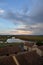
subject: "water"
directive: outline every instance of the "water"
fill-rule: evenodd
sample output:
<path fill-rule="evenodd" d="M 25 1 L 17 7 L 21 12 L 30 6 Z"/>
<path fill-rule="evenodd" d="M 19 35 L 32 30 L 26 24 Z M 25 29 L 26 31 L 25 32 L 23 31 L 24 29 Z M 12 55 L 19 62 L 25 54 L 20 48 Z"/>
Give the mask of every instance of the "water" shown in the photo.
<path fill-rule="evenodd" d="M 10 43 L 14 42 L 12 43 L 16 42 L 20 42 L 18 43 L 23 42 L 24 42 L 24 41 L 20 39 L 15 39 L 17 38 L 13 37 L 9 39 L 7 39 L 8 44 L 9 43 Z"/>

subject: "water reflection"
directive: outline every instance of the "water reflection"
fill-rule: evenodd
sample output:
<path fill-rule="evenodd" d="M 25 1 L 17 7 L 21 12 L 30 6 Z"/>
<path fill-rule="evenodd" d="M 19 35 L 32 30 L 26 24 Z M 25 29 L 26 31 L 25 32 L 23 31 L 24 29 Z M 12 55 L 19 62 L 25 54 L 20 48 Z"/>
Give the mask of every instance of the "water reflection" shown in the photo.
<path fill-rule="evenodd" d="M 8 44 L 9 43 L 10 43 L 14 42 L 12 43 L 16 42 L 20 42 L 18 43 L 23 42 L 24 42 L 24 41 L 20 39 L 15 39 L 17 38 L 13 37 L 9 39 L 7 39 Z"/>

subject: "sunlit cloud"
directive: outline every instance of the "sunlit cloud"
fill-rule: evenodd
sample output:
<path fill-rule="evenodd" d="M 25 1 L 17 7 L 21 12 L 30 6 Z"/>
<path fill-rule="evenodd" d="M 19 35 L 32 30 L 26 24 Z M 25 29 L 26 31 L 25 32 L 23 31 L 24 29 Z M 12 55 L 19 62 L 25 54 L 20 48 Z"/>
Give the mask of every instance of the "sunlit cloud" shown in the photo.
<path fill-rule="evenodd" d="M 3 14 L 5 11 L 4 10 L 0 8 L 0 14 Z"/>
<path fill-rule="evenodd" d="M 24 34 L 28 35 L 34 33 L 32 31 L 28 31 L 20 30 L 13 30 L 15 31 L 10 31 L 10 34 L 16 34 L 21 35 L 19 34 Z"/>

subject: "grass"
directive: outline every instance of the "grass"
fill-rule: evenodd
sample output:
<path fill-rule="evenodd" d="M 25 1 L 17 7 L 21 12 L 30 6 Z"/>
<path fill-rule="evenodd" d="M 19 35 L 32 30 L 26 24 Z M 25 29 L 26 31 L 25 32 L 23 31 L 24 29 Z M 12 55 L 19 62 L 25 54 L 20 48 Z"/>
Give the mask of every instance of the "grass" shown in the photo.
<path fill-rule="evenodd" d="M 1 47 L 10 46 L 22 44 L 17 42 L 18 43 L 5 43 L 7 39 L 8 39 L 12 37 L 18 38 L 23 40 L 32 41 L 43 41 L 43 35 L 36 35 L 38 36 L 34 35 L 0 35 L 0 40 L 4 42 L 2 43 L 0 43 L 0 49 Z"/>
<path fill-rule="evenodd" d="M 23 40 L 34 41 L 38 40 L 39 42 L 39 40 L 42 41 L 43 41 L 43 35 L 2 35 L 1 37 L 0 35 L 0 40 L 5 41 L 9 38 L 14 37 L 18 38 Z"/>
<path fill-rule="evenodd" d="M 23 43 L 0 43 L 0 48 L 7 47 L 5 46 L 10 46 L 21 45 Z"/>
<path fill-rule="evenodd" d="M 34 35 L 15 35 L 16 38 L 19 38 L 23 40 L 32 41 L 43 41 L 43 35 L 36 35 L 38 36 Z"/>

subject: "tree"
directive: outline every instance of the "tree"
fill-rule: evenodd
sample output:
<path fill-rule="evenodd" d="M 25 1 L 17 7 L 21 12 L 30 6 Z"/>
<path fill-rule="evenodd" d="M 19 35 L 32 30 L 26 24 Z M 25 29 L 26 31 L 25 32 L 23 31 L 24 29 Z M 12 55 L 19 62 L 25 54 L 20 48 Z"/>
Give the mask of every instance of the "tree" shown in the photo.
<path fill-rule="evenodd" d="M 43 42 L 41 41 L 37 41 L 36 45 L 40 46 L 43 45 Z"/>

